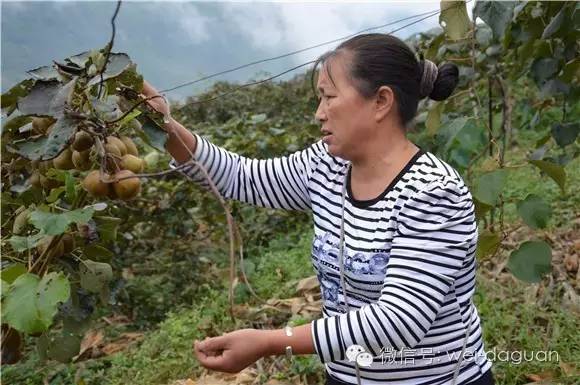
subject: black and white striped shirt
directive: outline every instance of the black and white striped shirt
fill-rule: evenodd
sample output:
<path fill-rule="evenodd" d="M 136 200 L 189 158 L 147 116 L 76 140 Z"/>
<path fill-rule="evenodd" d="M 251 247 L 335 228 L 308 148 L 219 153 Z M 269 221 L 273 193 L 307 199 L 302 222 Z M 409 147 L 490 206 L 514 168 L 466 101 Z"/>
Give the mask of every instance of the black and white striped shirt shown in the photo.
<path fill-rule="evenodd" d="M 315 231 L 311 257 L 320 282 L 323 302 L 323 318 L 312 321 L 311 326 L 316 352 L 331 376 L 352 384 L 357 384 L 355 364 L 345 354 L 350 345 L 359 345 L 374 358 L 369 366 L 359 366 L 362 384 L 450 384 L 461 352 L 467 329 L 469 336 L 457 383 L 467 383 L 478 378 L 491 367 L 491 362 L 485 358 L 479 315 L 472 301 L 475 285 L 477 229 L 472 198 L 460 175 L 451 167 L 429 152 L 418 152 L 378 198 L 363 201 L 352 199 L 348 161 L 329 155 L 326 145 L 320 141 L 305 149 L 284 157 L 263 160 L 251 159 L 223 150 L 197 135 L 198 143 L 194 157 L 207 168 L 212 179 L 224 197 L 266 207 L 312 211 Z M 345 298 L 341 288 L 338 257 L 340 231 L 342 187 L 345 182 L 347 187 L 344 215 L 344 273 L 349 312 L 341 312 Z M 192 167 L 182 172 L 207 188 L 207 182 L 198 168 Z"/>

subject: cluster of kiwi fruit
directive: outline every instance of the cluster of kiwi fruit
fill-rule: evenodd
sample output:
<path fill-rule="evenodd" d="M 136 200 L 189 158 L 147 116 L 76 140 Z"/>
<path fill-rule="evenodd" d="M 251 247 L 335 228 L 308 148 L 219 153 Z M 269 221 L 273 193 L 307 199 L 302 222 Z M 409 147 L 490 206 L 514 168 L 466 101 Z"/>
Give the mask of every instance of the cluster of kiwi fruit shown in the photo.
<path fill-rule="evenodd" d="M 101 170 L 101 163 L 96 161 L 100 156 L 96 150 L 94 135 L 80 128 L 75 134 L 72 144 L 61 152 L 58 156 L 49 161 L 37 162 L 37 166 L 31 177 L 31 184 L 48 189 L 58 187 L 61 182 L 44 176 L 45 171 L 53 167 L 60 170 L 68 170 L 89 171 L 82 183 L 84 189 L 93 197 L 127 200 L 135 198 L 140 192 L 140 179 L 133 176 L 142 172 L 145 164 L 144 160 L 140 158 L 137 147 L 130 137 L 124 136 L 119 137 L 111 135 L 104 138 L 103 144 L 105 156 L 105 171 Z M 34 118 L 32 123 L 34 131 L 47 133 L 53 121 L 49 118 Z"/>

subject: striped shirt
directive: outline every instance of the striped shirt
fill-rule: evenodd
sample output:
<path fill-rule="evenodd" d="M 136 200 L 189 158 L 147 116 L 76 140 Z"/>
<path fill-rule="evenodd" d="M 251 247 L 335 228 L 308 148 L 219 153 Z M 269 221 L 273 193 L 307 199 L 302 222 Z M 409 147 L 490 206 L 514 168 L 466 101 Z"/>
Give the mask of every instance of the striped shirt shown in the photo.
<path fill-rule="evenodd" d="M 212 180 L 225 198 L 238 200 L 264 207 L 313 211 L 314 235 L 311 258 L 320 282 L 324 317 L 310 322 L 316 353 L 330 375 L 348 383 L 357 384 L 355 363 L 347 355 L 347 349 L 354 344 L 363 348 L 368 362 L 359 365 L 359 374 L 363 384 L 450 384 L 465 341 L 466 345 L 457 380 L 458 384 L 474 381 L 492 366 L 485 356 L 479 315 L 471 300 L 474 293 L 476 265 L 475 252 L 478 236 L 472 197 L 458 172 L 429 152 L 419 151 L 389 185 L 380 196 L 371 200 L 352 199 L 349 162 L 328 153 L 326 144 L 320 141 L 303 150 L 284 157 L 261 160 L 247 158 L 216 146 L 197 135 L 198 144 L 193 157 L 206 167 Z M 344 311 L 345 297 L 341 287 L 338 253 L 341 217 L 344 211 L 344 241 L 343 262 L 346 297 L 350 311 Z M 207 188 L 208 184 L 198 167 L 192 166 L 181 172 Z M 342 187 L 346 182 L 346 200 L 342 208 Z"/>

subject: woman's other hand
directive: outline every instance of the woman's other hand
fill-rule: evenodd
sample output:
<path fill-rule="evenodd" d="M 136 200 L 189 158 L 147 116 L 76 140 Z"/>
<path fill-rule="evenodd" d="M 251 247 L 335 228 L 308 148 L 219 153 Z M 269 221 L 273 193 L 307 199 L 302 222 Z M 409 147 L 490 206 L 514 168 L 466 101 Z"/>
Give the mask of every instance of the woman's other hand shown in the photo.
<path fill-rule="evenodd" d="M 255 362 L 259 359 L 269 354 L 269 348 L 267 331 L 255 329 L 241 329 L 218 337 L 208 338 L 201 342 L 195 341 L 193 346 L 195 355 L 201 364 L 206 368 L 217 371 L 231 373 L 237 373 Z"/>

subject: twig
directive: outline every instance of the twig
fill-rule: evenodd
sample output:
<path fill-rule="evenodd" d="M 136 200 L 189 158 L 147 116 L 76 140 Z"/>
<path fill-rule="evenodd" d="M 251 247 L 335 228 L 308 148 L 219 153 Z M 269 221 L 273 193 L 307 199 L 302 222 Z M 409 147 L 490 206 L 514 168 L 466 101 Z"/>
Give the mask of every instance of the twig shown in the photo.
<path fill-rule="evenodd" d="M 113 16 L 111 20 L 112 31 L 112 35 L 110 40 L 107 46 L 107 50 L 105 60 L 103 67 L 100 72 L 100 81 L 99 86 L 98 97 L 100 100 L 102 88 L 104 82 L 103 77 L 103 73 L 105 72 L 114 42 L 116 32 L 116 28 L 115 21 L 119 11 L 122 1 L 123 0 L 118 0 L 116 8 Z"/>

